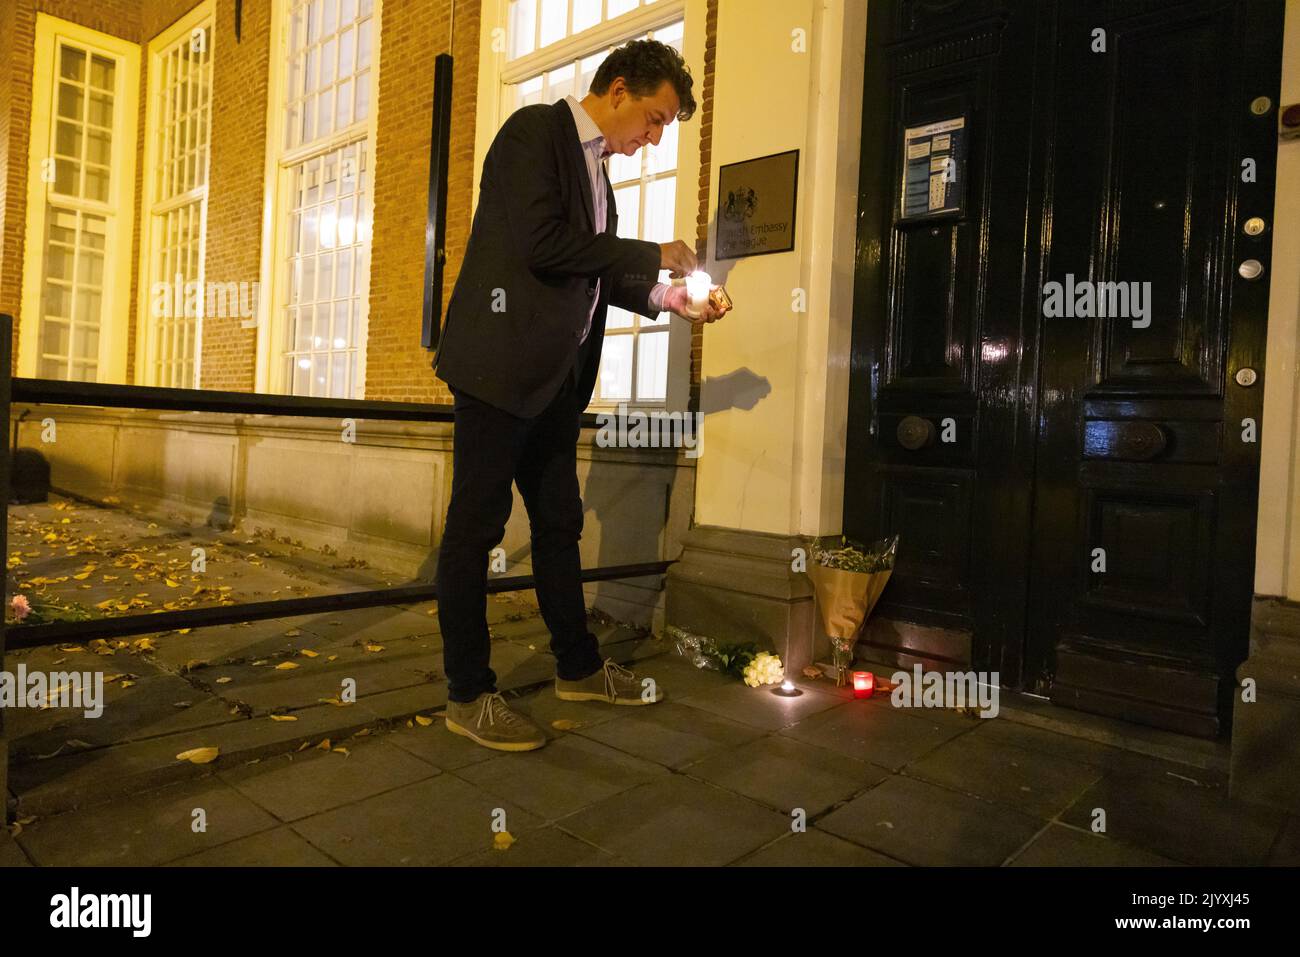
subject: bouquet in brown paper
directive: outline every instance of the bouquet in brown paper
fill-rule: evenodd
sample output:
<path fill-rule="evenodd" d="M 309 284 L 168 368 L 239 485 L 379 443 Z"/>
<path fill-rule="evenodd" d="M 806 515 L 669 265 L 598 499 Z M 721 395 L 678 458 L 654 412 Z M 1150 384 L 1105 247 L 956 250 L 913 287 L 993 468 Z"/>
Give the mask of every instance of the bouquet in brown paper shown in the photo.
<path fill-rule="evenodd" d="M 857 635 L 877 602 L 892 573 L 898 542 L 896 535 L 863 547 L 843 536 L 814 539 L 806 573 L 812 581 L 823 628 L 832 641 L 838 685 L 845 685 Z"/>

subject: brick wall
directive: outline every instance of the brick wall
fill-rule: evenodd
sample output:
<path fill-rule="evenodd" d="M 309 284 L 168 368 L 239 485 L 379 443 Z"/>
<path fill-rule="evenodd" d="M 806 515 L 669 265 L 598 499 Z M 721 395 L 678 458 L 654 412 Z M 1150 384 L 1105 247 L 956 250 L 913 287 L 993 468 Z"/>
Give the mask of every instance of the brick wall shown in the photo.
<path fill-rule="evenodd" d="M 234 0 L 217 0 L 213 41 L 213 104 L 206 243 L 205 279 L 216 283 L 260 281 L 267 111 L 270 60 L 271 4 L 266 0 L 243 4 L 240 41 L 235 40 Z M 201 388 L 236 391 L 254 391 L 257 329 L 241 327 L 241 317 L 235 315 L 224 318 L 204 318 L 200 381 Z"/>
<path fill-rule="evenodd" d="M 434 57 L 448 51 L 449 5 L 421 0 L 386 0 L 381 11 L 366 398 L 449 403 L 446 386 L 432 374 L 429 353 L 419 347 Z M 35 16 L 39 10 L 142 44 L 138 156 L 134 198 L 128 378 L 133 382 L 143 186 L 148 41 L 195 6 L 194 0 L 8 0 L 0 6 L 0 300 L 0 308 L 21 322 L 20 310 Z M 260 280 L 267 101 L 270 63 L 270 2 L 244 3 L 240 41 L 234 39 L 234 0 L 217 0 L 215 5 L 212 142 L 207 231 L 206 278 L 217 283 Z M 471 223 L 480 0 L 455 0 L 453 116 L 449 174 L 444 308 L 462 261 Z M 236 317 L 205 319 L 201 387 L 251 392 L 256 381 L 256 329 L 244 329 Z M 697 245 L 701 257 L 707 253 L 713 75 L 718 0 L 709 0 L 705 62 L 700 91 L 701 159 Z M 692 403 L 698 403 L 702 330 L 694 328 L 691 349 Z"/>
<path fill-rule="evenodd" d="M 415 0 L 386 0 L 383 11 L 370 291 L 369 336 L 367 346 L 366 398 L 377 400 L 451 402 L 451 395 L 431 369 L 432 354 L 420 348 L 434 61 L 439 53 L 450 52 L 453 57 L 453 113 L 448 178 L 446 239 L 447 257 L 443 295 L 444 310 L 462 261 L 469 233 L 474 184 L 473 171 L 479 36 L 480 0 L 456 0 L 453 48 L 448 49 L 450 7 L 445 2 L 433 5 Z"/>

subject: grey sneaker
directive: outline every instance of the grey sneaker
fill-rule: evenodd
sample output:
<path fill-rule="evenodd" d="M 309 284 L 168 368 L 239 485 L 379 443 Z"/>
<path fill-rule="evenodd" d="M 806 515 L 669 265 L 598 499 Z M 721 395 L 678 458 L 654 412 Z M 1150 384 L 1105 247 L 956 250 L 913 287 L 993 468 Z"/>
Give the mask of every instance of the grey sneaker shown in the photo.
<path fill-rule="evenodd" d="M 449 731 L 466 737 L 487 748 L 504 751 L 526 751 L 541 748 L 547 742 L 544 733 L 528 719 L 511 710 L 500 693 L 483 693 L 474 702 L 462 703 L 448 700 L 445 719 Z"/>
<path fill-rule="evenodd" d="M 575 681 L 564 680 L 557 677 L 555 687 L 557 698 L 569 701 L 600 701 L 615 705 L 638 706 L 656 703 L 664 698 L 664 694 L 652 678 L 639 678 L 631 671 L 620 666 L 611 659 L 606 659 L 602 669 L 583 679 Z"/>

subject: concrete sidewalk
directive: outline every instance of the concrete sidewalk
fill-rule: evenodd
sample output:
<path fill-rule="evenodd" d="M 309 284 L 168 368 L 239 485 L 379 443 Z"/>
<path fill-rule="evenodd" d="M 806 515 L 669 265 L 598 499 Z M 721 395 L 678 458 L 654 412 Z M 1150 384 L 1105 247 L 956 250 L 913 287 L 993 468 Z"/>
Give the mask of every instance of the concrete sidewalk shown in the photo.
<path fill-rule="evenodd" d="M 545 749 L 523 754 L 492 753 L 448 732 L 433 709 L 407 724 L 330 743 L 347 751 L 315 749 L 207 769 L 193 780 L 28 822 L 8 848 L 0 842 L 0 862 L 45 865 L 945 865 L 1300 864 L 1300 821 L 1229 800 L 1224 775 L 1044 730 L 1003 717 L 983 720 L 946 710 L 896 710 L 885 696 L 858 702 L 828 681 L 802 681 L 803 697 L 780 698 L 663 653 L 637 663 L 637 673 L 653 676 L 669 695 L 662 704 L 637 709 L 558 701 L 549 684 L 510 695 L 552 737 Z M 514 843 L 497 850 L 493 823 L 503 821 Z M 1105 810 L 1105 834 L 1090 829 L 1098 808 Z M 792 830 L 796 808 L 807 818 L 806 832 Z M 200 809 L 207 829 L 192 826 Z"/>

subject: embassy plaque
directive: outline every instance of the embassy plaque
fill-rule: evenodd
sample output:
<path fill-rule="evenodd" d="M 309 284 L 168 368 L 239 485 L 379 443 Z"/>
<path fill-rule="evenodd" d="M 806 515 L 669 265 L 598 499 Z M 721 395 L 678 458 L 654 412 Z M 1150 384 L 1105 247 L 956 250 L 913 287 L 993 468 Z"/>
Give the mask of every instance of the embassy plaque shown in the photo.
<path fill-rule="evenodd" d="M 794 242 L 798 164 L 798 149 L 720 166 L 715 260 L 731 259 L 793 250 Z"/>

